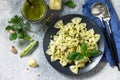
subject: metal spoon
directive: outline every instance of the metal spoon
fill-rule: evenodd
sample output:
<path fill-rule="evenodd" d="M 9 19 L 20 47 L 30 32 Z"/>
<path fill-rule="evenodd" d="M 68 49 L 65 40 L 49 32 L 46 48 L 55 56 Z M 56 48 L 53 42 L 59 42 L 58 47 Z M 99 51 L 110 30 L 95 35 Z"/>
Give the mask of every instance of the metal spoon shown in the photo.
<path fill-rule="evenodd" d="M 34 8 L 32 4 L 29 0 L 27 0 L 28 4 L 33 8 Z"/>
<path fill-rule="evenodd" d="M 106 28 L 104 23 L 103 20 L 105 13 L 106 10 L 105 5 L 99 2 L 98 2 L 96 3 L 95 3 L 92 5 L 91 12 L 93 16 L 99 18 L 102 24 L 103 29 L 102 29 L 106 39 L 106 41 L 110 49 L 110 53 L 111 52 L 115 65 L 119 68 L 117 69 L 120 70 L 119 66 L 118 62 L 119 64 L 117 56 L 115 56 L 116 52 L 115 54 L 114 46 L 112 46 L 110 37 L 109 36 L 107 32 L 107 28 Z"/>
<path fill-rule="evenodd" d="M 105 11 L 104 12 L 105 8 L 104 10 L 104 5 L 102 3 L 96 2 L 98 3 L 94 3 L 92 6 L 91 11 L 92 15 L 100 19 L 103 24 L 103 18 L 102 18 Z M 103 26 L 104 27 L 105 27 L 104 23 Z"/>

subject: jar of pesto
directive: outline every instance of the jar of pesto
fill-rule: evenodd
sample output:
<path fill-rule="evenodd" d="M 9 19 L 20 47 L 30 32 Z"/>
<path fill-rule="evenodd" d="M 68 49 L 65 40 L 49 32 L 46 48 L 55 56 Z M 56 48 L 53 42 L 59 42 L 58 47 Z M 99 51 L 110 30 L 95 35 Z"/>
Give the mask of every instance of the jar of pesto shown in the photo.
<path fill-rule="evenodd" d="M 47 13 L 47 7 L 46 3 L 42 0 L 29 0 L 29 2 L 26 0 L 25 1 L 23 4 L 22 9 L 22 14 L 24 18 L 31 22 L 36 22 L 40 21 L 44 19 Z M 31 4 L 29 4 L 30 1 Z"/>

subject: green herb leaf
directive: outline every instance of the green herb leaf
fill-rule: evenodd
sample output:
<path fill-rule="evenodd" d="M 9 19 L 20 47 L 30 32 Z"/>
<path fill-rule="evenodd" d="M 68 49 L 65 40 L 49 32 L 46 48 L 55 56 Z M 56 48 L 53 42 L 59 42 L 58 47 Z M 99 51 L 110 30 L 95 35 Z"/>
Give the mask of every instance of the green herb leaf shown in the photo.
<path fill-rule="evenodd" d="M 75 60 L 75 58 L 81 53 L 77 52 L 73 52 L 67 56 L 67 59 L 71 60 Z"/>
<path fill-rule="evenodd" d="M 82 43 L 81 49 L 83 53 L 87 50 L 87 46 L 86 43 Z"/>
<path fill-rule="evenodd" d="M 9 23 L 16 24 L 21 23 L 23 21 L 22 17 L 20 17 L 17 15 L 14 16 L 14 17 L 10 19 Z"/>
<path fill-rule="evenodd" d="M 88 51 L 86 55 L 87 57 L 91 57 L 95 56 L 100 53 L 100 50 L 90 50 L 92 51 Z"/>
<path fill-rule="evenodd" d="M 17 37 L 19 38 L 17 39 L 23 39 L 24 38 L 24 34 L 21 32 L 22 33 L 18 33 Z"/>
<path fill-rule="evenodd" d="M 11 29 L 15 32 L 17 33 L 11 34 L 10 33 L 10 38 L 9 36 L 10 40 L 15 40 L 16 38 L 20 39 L 24 39 L 23 38 L 29 41 L 33 41 L 33 40 L 29 35 L 25 33 L 26 28 L 29 26 L 30 26 L 28 22 L 24 22 L 24 19 L 20 16 L 16 15 L 10 19 L 9 22 L 11 26 L 8 26 L 7 25 L 6 30 L 10 30 Z"/>
<path fill-rule="evenodd" d="M 17 38 L 17 34 L 15 33 L 11 33 L 9 39 L 11 40 L 15 40 Z"/>
<path fill-rule="evenodd" d="M 8 26 L 4 29 L 9 30 L 13 30 L 13 27 L 12 26 Z"/>
<path fill-rule="evenodd" d="M 46 19 L 45 24 L 46 26 L 50 26 L 51 22 L 47 20 Z"/>
<path fill-rule="evenodd" d="M 17 29 L 17 33 L 24 33 L 23 29 L 22 28 L 18 30 Z"/>
<path fill-rule="evenodd" d="M 76 61 L 84 59 L 84 55 L 83 54 L 79 54 L 79 56 L 78 54 L 74 60 Z"/>
<path fill-rule="evenodd" d="M 22 28 L 18 25 L 20 24 L 16 24 L 12 26 L 14 27 L 13 28 L 16 30 L 18 30 Z"/>
<path fill-rule="evenodd" d="M 66 2 L 65 1 L 65 5 L 70 8 L 73 8 L 77 5 L 72 1 L 71 0 Z"/>

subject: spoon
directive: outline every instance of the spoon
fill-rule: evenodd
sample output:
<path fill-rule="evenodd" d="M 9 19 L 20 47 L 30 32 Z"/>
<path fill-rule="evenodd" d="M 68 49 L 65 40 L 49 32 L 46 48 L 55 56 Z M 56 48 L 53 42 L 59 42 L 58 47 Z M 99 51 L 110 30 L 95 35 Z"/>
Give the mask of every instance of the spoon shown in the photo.
<path fill-rule="evenodd" d="M 115 64 L 118 68 L 119 71 L 120 69 L 118 62 L 119 64 L 118 59 L 119 58 L 117 58 L 114 46 L 111 44 L 111 40 L 108 34 L 107 29 L 105 26 L 104 22 L 103 21 L 104 16 L 106 11 L 106 5 L 103 4 L 99 2 L 97 2 L 93 4 L 91 10 L 92 15 L 95 17 L 99 18 L 102 24 L 103 29 L 102 29 L 106 39 L 106 41 L 110 49 L 111 54 L 113 58 Z"/>
<path fill-rule="evenodd" d="M 33 8 L 34 8 L 32 4 L 29 0 L 27 0 L 28 4 Z"/>
<path fill-rule="evenodd" d="M 105 9 L 103 4 L 99 2 L 95 3 L 92 5 L 91 11 L 92 15 L 100 19 L 101 21 L 102 23 L 103 21 L 103 17 L 102 19 L 104 12 L 105 14 Z M 103 27 L 105 27 L 104 24 Z"/>

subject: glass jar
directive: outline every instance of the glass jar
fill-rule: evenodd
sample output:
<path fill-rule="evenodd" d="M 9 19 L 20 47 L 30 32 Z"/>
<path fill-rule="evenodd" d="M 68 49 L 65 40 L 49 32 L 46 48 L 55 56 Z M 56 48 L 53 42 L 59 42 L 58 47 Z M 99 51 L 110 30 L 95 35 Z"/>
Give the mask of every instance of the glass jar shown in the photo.
<path fill-rule="evenodd" d="M 31 4 L 28 3 L 27 0 L 25 0 L 24 4 L 23 2 L 22 10 L 21 11 L 24 18 L 31 22 L 38 22 L 44 19 L 47 14 L 47 6 L 45 2 L 43 1 L 45 0 L 29 0 Z"/>

